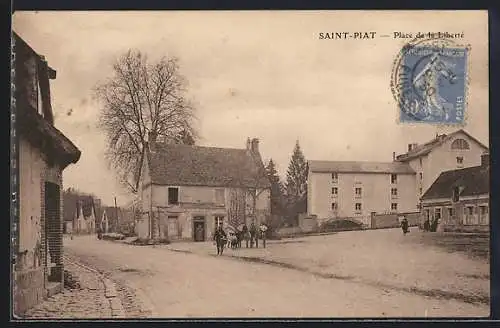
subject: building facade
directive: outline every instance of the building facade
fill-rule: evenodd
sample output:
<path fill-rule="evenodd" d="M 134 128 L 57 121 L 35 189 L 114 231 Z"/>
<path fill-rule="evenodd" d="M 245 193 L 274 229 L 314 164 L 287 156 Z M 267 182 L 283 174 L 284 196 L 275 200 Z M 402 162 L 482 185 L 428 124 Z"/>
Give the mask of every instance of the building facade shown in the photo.
<path fill-rule="evenodd" d="M 395 161 L 409 164 L 416 173 L 417 178 L 415 191 L 418 197 L 421 198 L 431 185 L 443 171 L 458 169 L 476 166 L 480 165 L 481 154 L 489 149 L 486 146 L 463 130 L 459 130 L 448 135 L 444 134 L 436 136 L 434 139 L 421 145 L 414 143 L 408 145 L 408 152 L 395 157 Z"/>
<path fill-rule="evenodd" d="M 62 238 L 63 230 L 62 172 L 69 165 L 78 161 L 81 154 L 77 147 L 54 126 L 54 120 L 50 100 L 50 80 L 55 78 L 56 72 L 48 66 L 43 57 L 39 55 L 20 37 L 14 32 L 13 36 L 15 59 L 15 79 L 16 131 L 18 136 L 16 144 L 18 169 L 18 200 L 19 208 L 17 236 L 17 244 L 14 248 L 14 313 L 19 315 L 49 296 L 60 291 L 63 286 Z"/>
<path fill-rule="evenodd" d="M 150 135 L 148 150 L 145 155 L 141 177 L 142 194 L 141 192 L 142 214 L 135 227 L 139 238 L 204 241 L 211 238 L 216 226 L 233 227 L 242 224 L 259 223 L 268 220 L 270 213 L 270 186 L 259 151 L 257 139 L 248 140 L 246 149 L 233 149 L 160 143 L 156 142 L 154 136 Z"/>
<path fill-rule="evenodd" d="M 370 220 L 371 213 L 393 213 L 414 211 L 418 203 L 418 199 L 415 194 L 415 171 L 406 163 L 345 162 L 325 161 L 309 161 L 308 184 L 308 214 L 317 216 L 319 223 L 329 219 L 340 218 L 352 218 L 367 224 Z"/>
<path fill-rule="evenodd" d="M 481 165 L 467 168 L 446 171 L 441 173 L 422 198 L 422 219 L 431 222 L 436 221 L 440 230 L 459 230 L 463 231 L 472 230 L 489 230 L 489 155 L 486 153 L 481 156 Z"/>

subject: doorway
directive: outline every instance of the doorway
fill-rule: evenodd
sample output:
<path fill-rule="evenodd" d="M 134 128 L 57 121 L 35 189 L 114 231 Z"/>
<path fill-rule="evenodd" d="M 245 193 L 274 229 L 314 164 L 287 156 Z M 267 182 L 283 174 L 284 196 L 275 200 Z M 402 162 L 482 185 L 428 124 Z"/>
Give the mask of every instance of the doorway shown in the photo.
<path fill-rule="evenodd" d="M 62 266 L 62 248 L 63 244 L 62 235 L 62 231 L 60 207 L 60 188 L 57 184 L 46 182 L 44 186 L 45 196 L 44 202 L 45 208 L 45 237 L 46 263 L 48 270 L 48 282 L 61 282 L 63 273 Z"/>
<path fill-rule="evenodd" d="M 199 216 L 193 218 L 193 238 L 195 242 L 200 242 L 205 241 L 205 217 Z"/>

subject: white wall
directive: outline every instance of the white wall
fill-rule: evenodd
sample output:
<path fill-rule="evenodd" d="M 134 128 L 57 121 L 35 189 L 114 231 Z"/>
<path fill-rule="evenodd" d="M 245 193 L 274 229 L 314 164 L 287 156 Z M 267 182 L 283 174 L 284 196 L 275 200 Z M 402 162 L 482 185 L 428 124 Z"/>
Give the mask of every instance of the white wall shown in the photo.
<path fill-rule="evenodd" d="M 317 215 L 320 219 L 325 218 L 333 217 L 334 213 L 331 209 L 331 203 L 335 201 L 338 205 L 337 217 L 369 216 L 371 212 L 375 212 L 382 213 L 391 211 L 391 203 L 398 203 L 398 212 L 415 211 L 418 200 L 414 192 L 415 188 L 415 175 L 407 174 L 399 174 L 397 184 L 392 186 L 391 181 L 391 175 L 386 173 L 382 174 L 378 173 L 338 173 L 338 184 L 333 184 L 331 177 L 331 173 L 310 173 L 309 179 L 310 191 L 308 195 L 308 202 L 309 214 Z M 398 194 L 394 200 L 391 196 L 391 188 L 398 188 Z M 355 190 L 356 186 L 362 188 L 362 194 L 360 198 L 356 197 Z M 356 203 L 362 203 L 362 210 L 360 214 L 356 213 L 355 208 Z M 338 187 L 338 192 L 337 196 L 332 194 L 332 187 Z"/>

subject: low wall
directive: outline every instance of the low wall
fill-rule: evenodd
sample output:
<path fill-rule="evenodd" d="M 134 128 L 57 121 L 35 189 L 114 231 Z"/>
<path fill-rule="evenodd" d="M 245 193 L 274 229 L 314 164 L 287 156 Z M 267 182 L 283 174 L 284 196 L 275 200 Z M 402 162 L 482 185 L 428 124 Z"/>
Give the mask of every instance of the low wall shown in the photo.
<path fill-rule="evenodd" d="M 317 231 L 318 227 L 318 221 L 316 216 L 310 216 L 303 214 L 299 214 L 299 226 L 302 231 L 306 233 L 309 232 Z"/>
<path fill-rule="evenodd" d="M 489 225 L 443 225 L 443 231 L 446 232 L 470 233 L 475 233 L 487 232 L 491 231 Z"/>
<path fill-rule="evenodd" d="M 296 226 L 297 227 L 286 227 L 282 228 L 277 231 L 278 236 L 283 237 L 295 236 L 295 235 L 304 233 L 300 227 Z"/>
<path fill-rule="evenodd" d="M 410 213 L 402 213 L 380 214 L 372 214 L 371 219 L 371 228 L 374 229 L 393 228 L 400 227 L 399 217 L 404 216 L 408 221 L 410 227 L 419 225 L 420 221 L 421 214 L 418 212 L 412 212 Z"/>
<path fill-rule="evenodd" d="M 19 316 L 37 304 L 41 302 L 46 298 L 45 281 L 43 267 L 19 271 L 14 271 L 15 277 L 14 306 L 14 313 Z"/>

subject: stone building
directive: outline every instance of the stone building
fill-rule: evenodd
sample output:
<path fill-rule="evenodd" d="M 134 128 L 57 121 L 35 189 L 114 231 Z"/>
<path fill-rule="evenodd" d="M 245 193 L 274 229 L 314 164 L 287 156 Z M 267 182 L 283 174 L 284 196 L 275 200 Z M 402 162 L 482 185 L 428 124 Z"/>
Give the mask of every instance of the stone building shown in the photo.
<path fill-rule="evenodd" d="M 61 290 L 63 285 L 62 238 L 63 226 L 62 209 L 63 205 L 62 198 L 63 189 L 62 172 L 69 165 L 78 161 L 81 153 L 75 145 L 54 126 L 54 117 L 51 106 L 50 79 L 55 79 L 56 73 L 47 63 L 43 57 L 38 54 L 17 34 L 13 33 L 15 60 L 15 117 L 17 137 L 12 153 L 17 159 L 17 188 L 19 211 L 14 219 L 18 224 L 14 238 L 18 241 L 14 246 L 14 313 L 19 315 L 48 296 Z"/>
<path fill-rule="evenodd" d="M 440 230 L 448 231 L 488 231 L 490 222 L 489 207 L 489 154 L 486 153 L 481 156 L 481 165 L 467 168 L 446 171 L 441 173 L 436 180 L 422 197 L 422 206 L 423 220 L 427 219 L 431 222 L 436 220 Z"/>
<path fill-rule="evenodd" d="M 224 227 L 263 222 L 270 217 L 270 186 L 259 151 L 259 139 L 248 140 L 246 148 L 240 149 L 205 147 L 157 142 L 151 134 L 143 163 L 141 182 L 142 217 L 137 221 L 136 230 L 139 238 L 167 238 L 171 240 L 181 239 L 201 241 L 211 238 L 216 226 L 220 225 Z"/>

